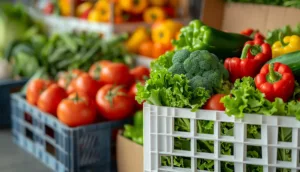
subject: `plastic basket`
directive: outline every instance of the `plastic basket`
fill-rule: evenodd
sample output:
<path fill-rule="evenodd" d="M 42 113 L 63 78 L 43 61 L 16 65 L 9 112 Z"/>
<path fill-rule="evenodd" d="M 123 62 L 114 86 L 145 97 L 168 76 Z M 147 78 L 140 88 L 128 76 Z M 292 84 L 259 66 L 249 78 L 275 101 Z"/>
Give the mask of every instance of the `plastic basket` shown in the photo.
<path fill-rule="evenodd" d="M 27 79 L 22 79 L 24 80 L 0 80 L 0 128 L 5 128 L 10 126 L 11 122 L 10 111 L 11 113 L 10 106 L 10 93 L 13 92 L 19 91 L 23 85 L 27 82 Z"/>
<path fill-rule="evenodd" d="M 115 149 L 117 130 L 123 127 L 124 124 L 130 122 L 129 119 L 121 121 L 107 122 L 80 127 L 71 128 L 63 124 L 57 119 L 51 115 L 42 112 L 37 108 L 28 104 L 21 94 L 12 94 L 11 98 L 12 102 L 12 124 L 13 142 L 31 154 L 54 171 L 59 172 L 92 172 L 96 171 L 107 172 L 112 172 L 116 170 Z"/>
<path fill-rule="evenodd" d="M 246 114 L 242 120 L 227 116 L 223 111 L 210 111 L 200 110 L 196 112 L 191 112 L 190 109 L 162 107 L 144 104 L 144 171 L 149 172 L 190 171 L 197 172 L 202 170 L 197 169 L 197 160 L 202 159 L 214 161 L 214 172 L 222 172 L 221 167 L 221 162 L 233 162 L 235 172 L 246 172 L 247 165 L 258 165 L 262 166 L 264 172 L 275 172 L 279 169 L 289 169 L 293 172 L 299 172 L 300 168 L 299 160 L 300 138 L 299 132 L 300 126 L 300 122 L 293 117 L 273 116 L 267 116 L 252 114 Z M 198 134 L 197 129 L 197 120 L 203 120 L 214 121 L 214 130 L 213 134 Z M 175 118 L 185 118 L 190 120 L 190 132 L 179 132 L 174 129 Z M 211 140 L 214 145 L 214 153 L 197 152 L 197 140 Z M 174 138 L 190 138 L 190 151 L 174 150 Z M 292 128 L 292 142 L 282 142 L 278 141 L 278 131 L 280 127 Z M 246 133 L 247 126 L 251 124 L 261 126 L 261 139 L 249 139 Z M 187 169 L 174 167 L 173 160 L 175 156 L 179 156 L 189 158 L 191 163 L 191 168 Z M 234 123 L 233 136 L 221 136 L 220 125 L 224 122 Z M 247 157 L 247 146 L 261 146 L 262 158 L 251 158 Z M 223 141 L 232 143 L 234 150 L 232 156 L 224 155 L 220 152 L 220 145 Z M 279 149 L 289 149 L 292 158 L 290 162 L 277 160 L 277 153 Z M 164 166 L 160 163 L 163 156 L 167 156 L 171 158 L 171 166 Z"/>

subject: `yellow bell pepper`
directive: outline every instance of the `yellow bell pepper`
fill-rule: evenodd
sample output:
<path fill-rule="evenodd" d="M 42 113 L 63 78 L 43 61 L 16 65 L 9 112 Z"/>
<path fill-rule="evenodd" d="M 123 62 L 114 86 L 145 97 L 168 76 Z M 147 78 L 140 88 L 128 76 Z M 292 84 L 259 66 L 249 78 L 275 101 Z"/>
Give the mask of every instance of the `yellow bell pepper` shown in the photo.
<path fill-rule="evenodd" d="M 67 0 L 59 0 L 59 3 L 58 3 L 62 16 L 71 16 L 71 1 Z"/>
<path fill-rule="evenodd" d="M 164 44 L 166 45 L 171 44 L 171 40 L 175 38 L 177 33 L 180 29 L 183 26 L 179 23 L 175 22 L 171 20 L 167 20 L 165 21 L 164 21 L 154 25 L 152 31 L 151 35 L 152 37 L 153 42 L 158 43 Z"/>
<path fill-rule="evenodd" d="M 148 0 L 120 0 L 119 2 L 120 6 L 124 11 L 133 13 L 134 14 L 139 14 L 141 13 L 147 8 L 148 4 Z"/>
<path fill-rule="evenodd" d="M 164 20 L 166 15 L 163 9 L 159 7 L 153 7 L 149 8 L 145 11 L 143 15 L 144 21 L 148 23 L 152 23 L 159 20 Z"/>
<path fill-rule="evenodd" d="M 111 13 L 110 10 L 110 5 L 108 1 L 104 0 L 99 0 L 95 5 L 95 10 L 99 12 L 97 12 L 98 14 L 98 22 L 108 22 L 110 18 Z"/>
<path fill-rule="evenodd" d="M 300 50 L 300 37 L 296 35 L 291 35 L 293 36 L 287 36 L 283 38 L 285 39 L 275 42 L 272 46 L 272 57 L 275 58 L 279 56 L 293 52 Z"/>
<path fill-rule="evenodd" d="M 126 46 L 129 51 L 134 53 L 138 53 L 139 48 L 142 43 L 142 42 L 147 41 L 151 40 L 150 39 L 150 37 L 148 32 L 145 27 L 141 27 L 137 29 L 131 36 L 126 43 Z"/>

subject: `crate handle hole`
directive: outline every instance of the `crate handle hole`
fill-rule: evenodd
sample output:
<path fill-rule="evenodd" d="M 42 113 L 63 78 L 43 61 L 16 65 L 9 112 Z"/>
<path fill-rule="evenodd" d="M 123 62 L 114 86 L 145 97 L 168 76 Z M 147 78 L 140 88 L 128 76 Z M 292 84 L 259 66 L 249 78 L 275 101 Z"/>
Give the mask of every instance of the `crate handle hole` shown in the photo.
<path fill-rule="evenodd" d="M 53 145 L 46 141 L 46 151 L 54 157 L 56 157 L 56 150 L 54 146 Z"/>
<path fill-rule="evenodd" d="M 53 129 L 47 125 L 45 125 L 45 134 L 50 137 L 54 139 L 55 138 L 54 133 L 55 133 Z"/>
<path fill-rule="evenodd" d="M 26 112 L 24 112 L 24 119 L 27 123 L 32 125 L 33 124 L 33 120 L 31 114 L 30 114 Z"/>
<path fill-rule="evenodd" d="M 31 131 L 27 128 L 25 128 L 25 136 L 29 139 L 33 141 L 34 141 L 34 139 L 33 132 Z"/>

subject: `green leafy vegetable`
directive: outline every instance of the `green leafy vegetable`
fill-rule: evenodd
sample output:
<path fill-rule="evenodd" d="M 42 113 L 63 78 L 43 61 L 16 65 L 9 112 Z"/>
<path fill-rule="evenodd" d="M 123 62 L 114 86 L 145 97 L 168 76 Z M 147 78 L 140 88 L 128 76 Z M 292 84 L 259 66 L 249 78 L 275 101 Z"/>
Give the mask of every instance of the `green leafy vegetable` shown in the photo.
<path fill-rule="evenodd" d="M 237 80 L 234 84 L 234 87 L 231 91 L 231 95 L 226 96 L 221 99 L 221 101 L 227 109 L 225 111 L 227 115 L 232 115 L 238 118 L 242 118 L 244 115 L 244 113 L 252 113 L 268 115 L 280 115 L 295 116 L 299 118 L 300 114 L 300 108 L 299 110 L 300 102 L 298 101 L 293 101 L 286 103 L 280 98 L 276 98 L 274 102 L 271 102 L 264 98 L 264 94 L 255 88 L 254 80 L 250 77 L 245 77 L 241 80 Z"/>
<path fill-rule="evenodd" d="M 142 111 L 137 111 L 134 116 L 134 124 L 132 125 L 128 124 L 124 125 L 124 131 L 123 135 L 127 138 L 130 139 L 135 142 L 141 145 L 143 145 L 143 115 Z"/>
<path fill-rule="evenodd" d="M 209 92 L 202 88 L 198 88 L 193 91 L 189 85 L 189 81 L 186 76 L 177 74 L 173 75 L 165 69 L 157 70 L 152 71 L 150 75 L 150 79 L 146 81 L 145 86 L 137 85 L 138 92 L 136 98 L 139 102 L 143 102 L 145 99 L 149 103 L 155 105 L 162 106 L 177 107 L 181 108 L 186 107 L 192 108 L 193 112 L 201 107 L 202 107 L 210 96 Z"/>
<path fill-rule="evenodd" d="M 161 156 L 161 165 L 164 166 L 171 166 L 171 157 L 169 156 Z"/>
<path fill-rule="evenodd" d="M 200 170 L 210 171 L 214 171 L 214 160 L 200 159 L 198 159 L 197 162 L 197 169 Z"/>
<path fill-rule="evenodd" d="M 270 31 L 268 31 L 266 41 L 268 43 L 272 46 L 276 41 L 279 41 L 279 36 L 281 33 L 283 37 L 287 36 L 296 35 L 300 36 L 300 24 L 298 24 L 293 30 L 289 25 L 285 26 L 282 28 L 277 29 Z"/>

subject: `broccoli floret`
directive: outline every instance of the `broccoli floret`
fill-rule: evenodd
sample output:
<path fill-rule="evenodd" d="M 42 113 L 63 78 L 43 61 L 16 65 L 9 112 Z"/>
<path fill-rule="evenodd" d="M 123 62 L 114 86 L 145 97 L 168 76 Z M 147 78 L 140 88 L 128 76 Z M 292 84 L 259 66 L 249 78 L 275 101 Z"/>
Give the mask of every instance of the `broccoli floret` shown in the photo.
<path fill-rule="evenodd" d="M 173 74 L 185 74 L 186 72 L 182 63 L 176 63 L 178 64 L 174 64 L 167 70 Z"/>
<path fill-rule="evenodd" d="M 212 93 L 214 92 L 218 92 L 222 87 L 223 82 L 227 80 L 229 75 L 227 70 L 224 67 L 219 61 L 217 57 L 213 54 L 212 54 L 205 50 L 198 50 L 191 53 L 190 54 L 185 51 L 181 50 L 176 52 L 173 57 L 173 65 L 169 68 L 169 72 L 176 74 L 185 74 L 190 81 L 190 87 L 194 90 L 200 87 L 204 88 Z M 189 54 L 189 58 L 179 57 L 182 55 L 187 56 L 185 55 Z M 175 59 L 175 55 L 177 55 L 176 57 Z"/>
<path fill-rule="evenodd" d="M 193 90 L 194 90 L 199 87 L 202 87 L 210 91 L 211 93 L 212 89 L 209 82 L 208 78 L 197 75 L 198 76 L 196 76 L 191 79 L 190 80 L 190 85 Z"/>
<path fill-rule="evenodd" d="M 182 49 L 184 50 L 180 50 L 175 53 L 172 59 L 172 63 L 174 64 L 178 64 L 179 63 L 183 64 L 184 61 L 190 56 L 190 52 L 188 50 Z"/>

